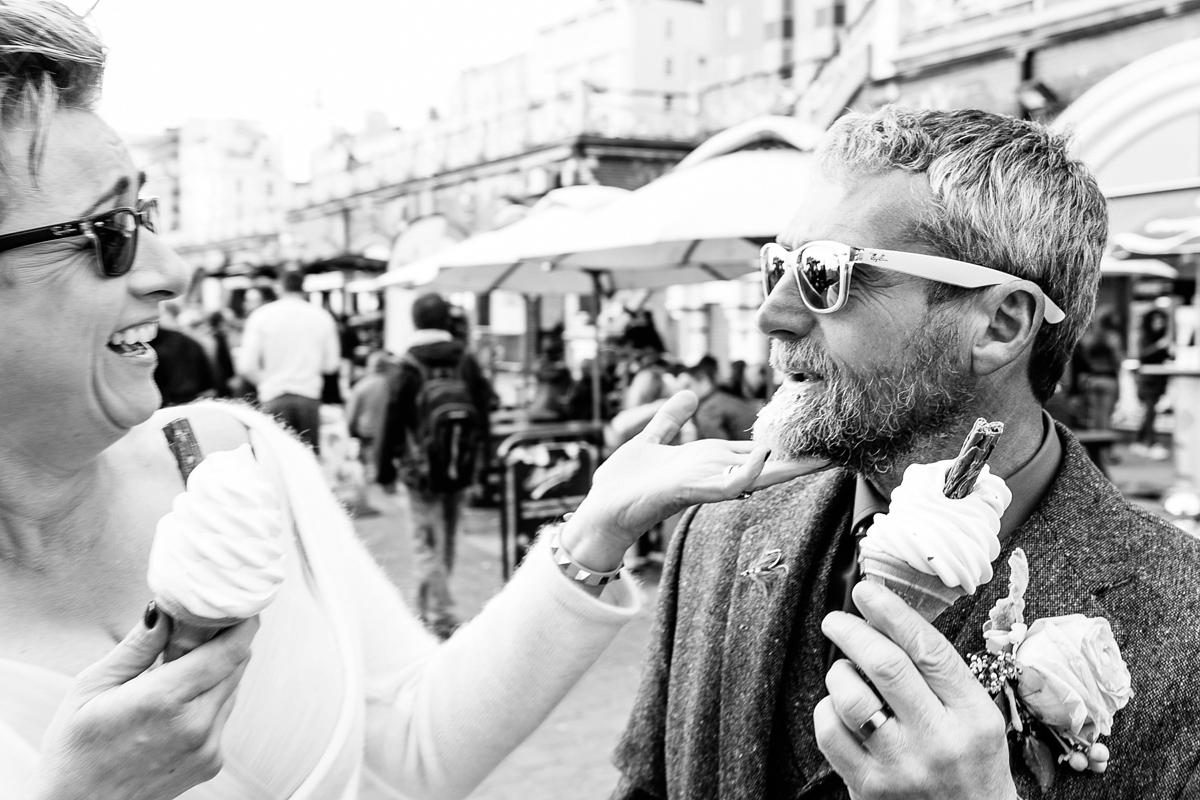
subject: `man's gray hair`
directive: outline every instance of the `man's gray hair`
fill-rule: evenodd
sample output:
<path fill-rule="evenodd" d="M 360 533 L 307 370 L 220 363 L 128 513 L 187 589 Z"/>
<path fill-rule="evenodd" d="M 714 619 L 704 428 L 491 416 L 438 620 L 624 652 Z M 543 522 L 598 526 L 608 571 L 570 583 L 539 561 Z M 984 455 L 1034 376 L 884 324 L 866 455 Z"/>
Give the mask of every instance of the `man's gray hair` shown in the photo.
<path fill-rule="evenodd" d="M 1100 262 L 1107 238 L 1108 220 L 1106 201 L 1088 167 L 1069 154 L 1069 140 L 1039 124 L 979 110 L 929 111 L 887 106 L 869 114 L 853 113 L 840 118 L 831 128 L 817 153 L 821 167 L 831 179 L 850 180 L 895 169 L 927 174 L 934 201 L 909 234 L 912 242 L 926 245 L 940 255 L 1001 270 L 1035 282 L 1065 311 L 1066 319 L 1057 325 L 1043 324 L 1035 340 L 1030 362 L 1030 381 L 1034 394 L 1042 403 L 1050 397 L 1093 313 L 1100 277 Z M 971 291 L 934 283 L 930 291 L 931 303 L 942 303 Z"/>
<path fill-rule="evenodd" d="M 41 159 L 48 122 L 54 111 L 60 108 L 92 109 L 99 96 L 105 62 L 105 52 L 98 36 L 85 19 L 61 3 L 50 0 L 0 0 L 0 130 L 22 129 L 32 132 L 28 153 L 30 174 L 35 176 Z M 11 165 L 0 161 L 0 168 L 7 172 Z"/>

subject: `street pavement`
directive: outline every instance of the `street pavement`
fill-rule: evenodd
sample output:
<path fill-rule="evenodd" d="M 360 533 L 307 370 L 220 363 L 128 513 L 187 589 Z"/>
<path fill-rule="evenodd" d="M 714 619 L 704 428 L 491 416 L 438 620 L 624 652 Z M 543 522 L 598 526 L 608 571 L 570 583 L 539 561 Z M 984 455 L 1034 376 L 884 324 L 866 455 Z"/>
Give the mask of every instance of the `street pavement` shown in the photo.
<path fill-rule="evenodd" d="M 609 796 L 618 778 L 611 761 L 611 754 L 631 710 L 653 614 L 658 571 L 653 563 L 642 575 L 646 601 L 642 613 L 626 626 L 603 656 L 536 732 L 504 761 L 488 780 L 471 795 L 469 800 L 600 800 Z M 461 618 L 470 619 L 501 587 L 499 513 L 496 509 L 466 509 L 452 585 Z M 412 603 L 411 555 L 406 528 L 403 493 L 388 496 L 373 486 L 367 504 L 378 513 L 360 515 L 355 524 L 360 536 L 405 597 Z M 1106 469 L 1113 482 L 1132 500 L 1169 519 L 1161 501 L 1175 483 L 1175 473 L 1170 461 L 1152 460 L 1120 445 L 1114 447 Z"/>
<path fill-rule="evenodd" d="M 657 570 L 652 567 L 642 572 L 646 600 L 642 613 L 626 625 L 607 651 L 534 734 L 505 760 L 469 800 L 601 800 L 610 796 L 618 776 L 610 756 L 631 710 L 637 686 L 641 660 L 648 637 L 654 604 Z M 500 560 L 499 513 L 496 509 L 466 509 L 461 527 L 455 569 L 452 575 L 452 590 L 461 619 L 471 619 L 502 586 Z M 358 517 L 355 528 L 369 549 L 412 606 L 411 552 L 407 533 L 403 494 L 386 495 L 373 486 L 367 502 L 380 513 Z"/>

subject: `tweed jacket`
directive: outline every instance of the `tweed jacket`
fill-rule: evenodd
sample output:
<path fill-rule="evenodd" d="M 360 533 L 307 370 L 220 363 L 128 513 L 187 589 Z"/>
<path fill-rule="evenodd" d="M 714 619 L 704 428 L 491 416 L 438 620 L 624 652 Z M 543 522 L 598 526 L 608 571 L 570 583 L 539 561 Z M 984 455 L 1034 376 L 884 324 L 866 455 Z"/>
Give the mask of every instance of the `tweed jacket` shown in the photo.
<path fill-rule="evenodd" d="M 852 472 L 835 470 L 774 487 L 747 498 L 693 510 L 675 532 L 663 574 L 658 612 L 635 709 L 614 759 L 623 776 L 613 798 L 846 798 L 847 790 L 816 747 L 812 711 L 825 692 L 824 679 L 829 643 L 820 632 L 833 557 L 839 538 L 847 535 L 855 484 Z M 1140 797 L 1144 800 L 1200 797 L 1200 678 L 1195 667 L 1200 650 L 1200 541 L 1130 503 L 1099 473 L 1073 434 L 1059 426 L 1065 450 L 1059 472 L 1031 517 L 1009 537 L 997 562 L 998 579 L 956 602 L 935 623 L 963 654 L 983 649 L 982 626 L 993 603 L 1007 592 L 1007 558 L 1020 545 L 1030 558 L 1031 580 L 1027 596 L 1026 620 L 1072 613 L 1108 617 L 1132 675 L 1135 696 L 1117 716 L 1108 743 L 1113 754 L 1106 774 L 1078 773 L 1060 765 L 1056 785 L 1043 796 L 1024 767 L 1015 762 L 1014 774 L 1020 796 L 1074 800 Z M 771 570 L 766 581 L 740 574 L 778 547 L 788 569 Z"/>

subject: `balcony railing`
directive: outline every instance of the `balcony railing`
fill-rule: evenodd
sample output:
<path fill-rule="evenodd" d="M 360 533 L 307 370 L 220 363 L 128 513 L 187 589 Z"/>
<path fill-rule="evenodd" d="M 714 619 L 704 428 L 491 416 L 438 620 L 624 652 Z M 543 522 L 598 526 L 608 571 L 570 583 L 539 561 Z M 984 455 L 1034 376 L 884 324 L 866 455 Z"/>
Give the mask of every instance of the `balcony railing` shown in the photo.
<path fill-rule="evenodd" d="M 902 34 L 905 38 L 938 31 L 981 20 L 1011 15 L 1036 13 L 1042 9 L 1047 0 L 905 0 L 905 12 L 900 16 L 904 23 Z"/>
<path fill-rule="evenodd" d="M 485 120 L 464 124 L 451 121 L 433 121 L 423 129 L 390 133 L 391 141 L 371 143 L 372 155 L 353 169 L 338 170 L 315 176 L 309 184 L 298 188 L 292 207 L 309 205 L 521 154 L 538 147 L 583 135 L 669 141 L 694 141 L 701 130 L 690 98 L 684 94 L 634 93 L 585 88 Z"/>

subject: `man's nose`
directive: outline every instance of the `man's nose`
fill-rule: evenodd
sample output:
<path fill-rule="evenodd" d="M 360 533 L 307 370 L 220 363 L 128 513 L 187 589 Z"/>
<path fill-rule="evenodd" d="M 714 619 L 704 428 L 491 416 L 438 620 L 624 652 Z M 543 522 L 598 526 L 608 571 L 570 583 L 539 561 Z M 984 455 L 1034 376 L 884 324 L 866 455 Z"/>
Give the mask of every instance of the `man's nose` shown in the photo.
<path fill-rule="evenodd" d="M 795 284 L 795 278 L 790 272 L 785 274 L 762 304 L 756 315 L 756 324 L 759 330 L 766 335 L 783 338 L 807 336 L 815 321 L 815 315 L 804 303 Z"/>

